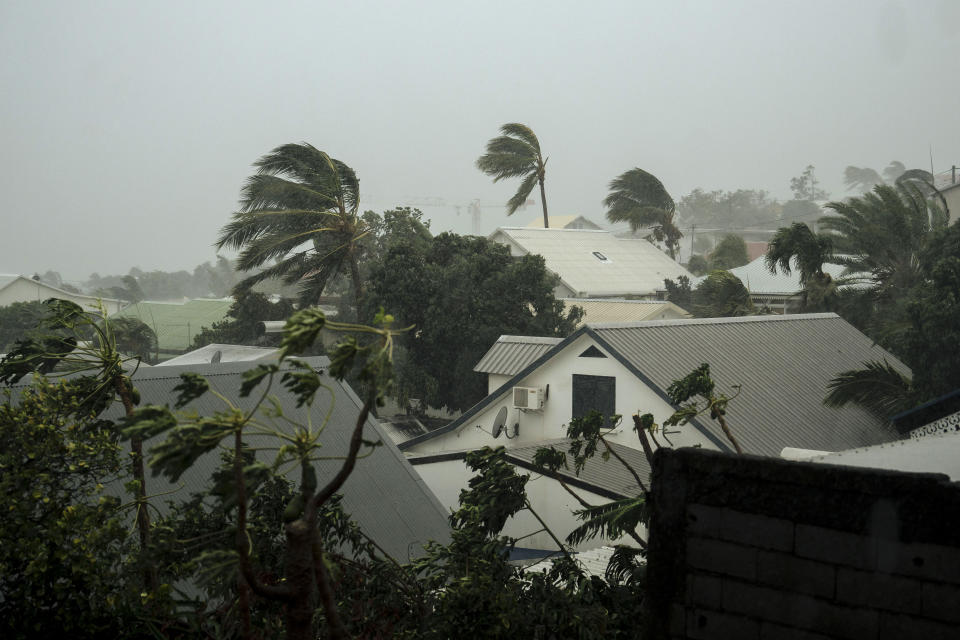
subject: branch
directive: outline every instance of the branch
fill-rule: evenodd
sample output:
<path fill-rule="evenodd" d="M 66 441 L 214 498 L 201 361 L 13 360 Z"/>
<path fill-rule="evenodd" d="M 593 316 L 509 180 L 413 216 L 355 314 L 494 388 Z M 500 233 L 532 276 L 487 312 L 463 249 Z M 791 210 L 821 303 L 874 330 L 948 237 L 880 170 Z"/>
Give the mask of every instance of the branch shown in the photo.
<path fill-rule="evenodd" d="M 312 549 L 314 564 L 315 577 L 319 592 L 322 606 L 327 619 L 331 637 L 336 640 L 349 640 L 349 634 L 339 614 L 328 572 L 323 559 L 323 553 L 318 539 L 314 535 L 314 542 Z"/>
<path fill-rule="evenodd" d="M 239 559 L 239 568 L 243 580 L 255 594 L 270 600 L 292 602 L 294 594 L 290 586 L 266 585 L 258 581 L 254 573 L 250 560 L 246 526 L 247 508 L 246 488 L 243 471 L 242 446 L 242 433 L 239 427 L 235 433 L 234 454 L 234 476 L 236 485 L 238 514 L 237 518 L 236 547 Z"/>
<path fill-rule="evenodd" d="M 311 512 L 305 514 L 304 519 L 309 522 L 314 522 L 317 510 L 335 493 L 340 489 L 354 469 L 360 448 L 362 444 L 363 429 L 376 398 L 376 391 L 371 391 L 359 414 L 351 437 L 349 450 L 343 466 L 333 479 L 317 493 L 307 507 Z"/>
<path fill-rule="evenodd" d="M 640 415 L 637 413 L 632 416 L 635 425 L 635 429 L 638 434 L 645 456 L 651 467 L 653 466 L 653 451 L 646 436 L 645 429 L 642 424 L 640 419 Z"/>
<path fill-rule="evenodd" d="M 605 440 L 603 436 L 599 436 L 600 441 L 604 444 L 608 452 L 612 455 L 632 474 L 641 490 L 647 492 L 645 485 L 636 471 L 618 454 L 614 450 L 609 443 Z"/>

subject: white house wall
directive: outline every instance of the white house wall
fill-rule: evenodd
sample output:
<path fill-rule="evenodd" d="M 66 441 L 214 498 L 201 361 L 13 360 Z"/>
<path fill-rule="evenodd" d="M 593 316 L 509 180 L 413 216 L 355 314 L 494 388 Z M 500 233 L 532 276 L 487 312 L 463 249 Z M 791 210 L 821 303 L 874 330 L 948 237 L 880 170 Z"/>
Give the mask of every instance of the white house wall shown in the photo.
<path fill-rule="evenodd" d="M 50 298 L 59 298 L 69 300 L 79 305 L 88 311 L 96 311 L 97 297 L 73 294 L 32 280 L 28 278 L 18 278 L 0 291 L 0 306 L 6 306 L 18 302 L 44 301 Z M 108 299 L 102 301 L 108 315 L 117 312 L 123 307 L 123 302 Z"/>
<path fill-rule="evenodd" d="M 519 474 L 532 476 L 526 487 L 529 502 L 561 541 L 581 523 L 573 514 L 573 510 L 582 508 L 560 485 L 557 481 L 522 468 L 517 468 Z M 464 461 L 459 459 L 419 464 L 413 466 L 447 510 L 452 512 L 459 507 L 459 495 L 462 488 L 466 488 L 473 473 L 467 468 Z M 524 510 L 508 520 L 502 534 L 519 539 L 517 547 L 548 550 L 556 549 L 556 545 L 547 532 L 541 532 L 528 535 L 542 528 L 530 511 Z M 603 545 L 624 544 L 635 546 L 634 541 L 628 537 L 615 540 L 600 537 L 584 542 L 574 548 L 579 551 L 592 549 Z M 591 504 L 603 504 L 610 499 L 591 492 L 574 488 L 578 495 Z"/>
<path fill-rule="evenodd" d="M 667 402 L 609 354 L 588 335 L 583 335 L 519 382 L 517 386 L 549 388 L 548 397 L 542 409 L 537 411 L 525 411 L 512 408 L 512 393 L 508 391 L 468 420 L 457 429 L 408 448 L 410 453 L 419 454 L 472 450 L 487 446 L 518 446 L 565 437 L 572 410 L 573 374 L 612 376 L 616 378 L 616 411 L 624 417 L 620 427 L 609 435 L 610 440 L 640 450 L 640 443 L 632 428 L 631 416 L 635 413 L 652 413 L 659 424 L 674 411 Z M 688 425 L 669 437 L 674 446 L 705 446 L 712 449 L 716 448 L 695 428 Z M 502 407 L 507 407 L 507 431 L 512 434 L 514 425 L 519 423 L 519 435 L 509 438 L 504 435 L 494 439 L 491 434 L 495 417 Z M 589 346 L 594 346 L 609 357 L 579 357 Z"/>

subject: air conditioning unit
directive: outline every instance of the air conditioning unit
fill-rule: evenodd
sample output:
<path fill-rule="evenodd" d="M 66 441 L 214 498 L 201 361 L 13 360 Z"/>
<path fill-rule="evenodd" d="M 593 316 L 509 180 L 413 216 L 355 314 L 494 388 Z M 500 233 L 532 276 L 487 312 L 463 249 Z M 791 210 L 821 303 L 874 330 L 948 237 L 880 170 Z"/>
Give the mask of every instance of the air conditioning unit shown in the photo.
<path fill-rule="evenodd" d="M 513 407 L 519 409 L 537 410 L 542 408 L 544 403 L 544 393 L 542 388 L 526 387 L 513 387 Z"/>

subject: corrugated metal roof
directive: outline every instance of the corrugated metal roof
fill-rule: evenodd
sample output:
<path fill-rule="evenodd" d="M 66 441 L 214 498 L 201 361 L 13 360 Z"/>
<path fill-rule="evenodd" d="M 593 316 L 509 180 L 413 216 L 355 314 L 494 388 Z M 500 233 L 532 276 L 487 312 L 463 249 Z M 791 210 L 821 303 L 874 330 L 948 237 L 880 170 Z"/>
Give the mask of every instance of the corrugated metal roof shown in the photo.
<path fill-rule="evenodd" d="M 616 300 L 581 298 L 567 298 L 562 300 L 567 311 L 573 306 L 581 307 L 584 311 L 584 316 L 580 323 L 645 321 L 649 320 L 676 319 L 690 317 L 689 313 L 671 302 L 648 300 L 641 301 L 635 300 Z"/>
<path fill-rule="evenodd" d="M 271 348 L 228 344 L 210 344 L 160 363 L 155 366 L 175 366 L 209 364 L 219 355 L 218 362 L 224 363 L 231 362 L 247 362 L 278 357 L 279 349 Z"/>
<path fill-rule="evenodd" d="M 910 439 L 809 458 L 809 461 L 849 466 L 885 469 L 908 472 L 941 473 L 948 475 L 952 481 L 960 481 L 960 433 L 954 432 L 928 436 L 917 439 Z"/>
<path fill-rule="evenodd" d="M 675 279 L 682 275 L 691 277 L 690 273 L 649 242 L 641 239 L 621 239 L 604 230 L 545 229 L 502 227 L 489 236 L 492 241 L 512 242 L 528 253 L 542 255 L 548 269 L 558 275 L 563 283 L 579 296 L 653 295 L 664 288 L 664 279 Z"/>
<path fill-rule="evenodd" d="M 508 375 L 514 375 L 534 361 L 555 345 L 562 341 L 561 338 L 503 335 L 497 341 L 480 360 L 473 370 L 482 373 Z"/>
<path fill-rule="evenodd" d="M 751 293 L 761 295 L 777 295 L 790 296 L 795 295 L 802 291 L 799 273 L 795 267 L 789 275 L 784 274 L 778 269 L 777 273 L 771 273 L 765 263 L 765 256 L 761 256 L 745 265 L 728 270 L 738 278 Z M 843 276 L 845 267 L 835 264 L 827 263 L 823 265 L 824 272 L 829 274 L 835 281 Z M 692 280 L 691 283 L 694 287 L 708 276 L 702 276 Z"/>
<path fill-rule="evenodd" d="M 604 579 L 610 559 L 615 551 L 615 547 L 607 546 L 602 546 L 597 548 L 571 554 L 575 560 L 587 576 L 595 576 Z M 546 559 L 524 567 L 524 571 L 545 573 L 552 568 L 553 562 L 559 554 Z"/>
<path fill-rule="evenodd" d="M 613 456 L 606 460 L 602 458 L 603 445 L 598 445 L 598 454 L 587 461 L 579 476 L 574 473 L 570 459 L 571 469 L 561 469 L 558 474 L 570 480 L 576 480 L 601 490 L 612 492 L 622 497 L 635 497 L 642 491 L 632 473 Z M 552 447 L 564 452 L 568 452 L 570 439 L 557 439 L 520 447 L 508 448 L 505 453 L 508 459 L 525 467 L 533 465 L 534 456 L 539 448 Z M 611 442 L 611 448 L 627 462 L 637 473 L 648 488 L 651 469 L 642 451 Z"/>
<path fill-rule="evenodd" d="M 588 325 L 622 360 L 662 390 L 703 363 L 709 363 L 719 393 L 733 394 L 732 384 L 742 385 L 742 393 L 730 402 L 727 420 L 746 453 L 777 456 L 784 446 L 831 451 L 849 449 L 894 440 L 899 436 L 891 425 L 856 407 L 833 409 L 822 405 L 829 381 L 842 371 L 860 368 L 868 360 L 885 360 L 907 374 L 910 369 L 834 313 Z M 716 422 L 704 416 L 699 422 L 725 443 L 725 438 Z"/>
<path fill-rule="evenodd" d="M 341 490 L 344 508 L 372 539 L 400 562 L 422 553 L 422 545 L 430 540 L 445 541 L 449 540 L 449 526 L 444 508 L 373 418 L 369 418 L 365 429 L 367 438 L 384 442 L 367 457 L 358 461 L 353 472 Z M 271 390 L 285 416 L 297 423 L 306 424 L 307 414 L 311 412 L 314 427 L 320 424 L 328 410 L 332 411 L 330 421 L 321 438 L 323 445 L 322 456 L 344 456 L 348 450 L 350 434 L 358 416 L 361 403 L 348 385 L 323 374 L 323 382 L 331 389 L 331 393 L 318 392 L 312 407 L 297 408 L 294 396 L 277 383 Z M 190 372 L 206 376 L 211 387 L 242 409 L 253 408 L 264 383 L 247 398 L 238 397 L 242 373 L 251 367 L 246 363 L 223 363 L 215 365 L 168 367 L 156 367 L 138 370 L 133 381 L 140 392 L 144 404 L 173 404 L 176 397 L 173 387 L 180 383 L 179 373 Z M 168 510 L 166 501 L 188 498 L 191 493 L 209 488 L 211 474 L 220 464 L 220 450 L 203 455 L 174 485 L 160 477 L 147 477 L 148 493 L 164 497 L 151 501 L 163 514 Z M 205 416 L 226 406 L 210 392 L 187 406 Z M 342 460 L 317 460 L 315 464 L 320 485 L 340 468 Z M 253 447 L 277 447 L 277 440 L 263 436 L 247 436 L 246 441 Z M 329 365 L 326 357 L 301 358 L 319 371 Z M 286 421 L 259 418 L 275 429 L 289 432 L 291 428 Z M 275 450 L 256 452 L 260 460 L 272 464 Z M 122 415 L 122 407 L 114 406 L 107 415 L 115 419 Z M 158 438 L 145 443 L 145 451 L 159 442 Z"/>

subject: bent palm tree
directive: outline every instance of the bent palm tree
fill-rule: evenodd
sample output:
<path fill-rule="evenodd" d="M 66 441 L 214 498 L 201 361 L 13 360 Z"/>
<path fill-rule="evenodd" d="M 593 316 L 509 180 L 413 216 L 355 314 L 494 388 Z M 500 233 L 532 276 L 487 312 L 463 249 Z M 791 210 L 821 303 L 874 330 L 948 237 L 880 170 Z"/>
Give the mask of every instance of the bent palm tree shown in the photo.
<path fill-rule="evenodd" d="M 605 217 L 612 222 L 628 222 L 633 232 L 643 227 L 650 227 L 653 239 L 664 243 L 671 258 L 675 258 L 680 239 L 683 235 L 674 222 L 675 203 L 660 180 L 651 174 L 639 168 L 635 168 L 625 172 L 613 180 L 609 185 L 611 192 L 602 202 L 608 209 Z"/>
<path fill-rule="evenodd" d="M 523 177 L 520 187 L 507 204 L 507 215 L 512 215 L 519 207 L 523 205 L 537 183 L 540 189 L 545 228 L 549 227 L 544 185 L 546 160 L 542 155 L 538 139 L 529 127 L 518 123 L 508 123 L 500 127 L 501 136 L 488 140 L 486 153 L 476 160 L 476 167 L 486 174 L 492 176 L 494 182 L 508 178 Z"/>
<path fill-rule="evenodd" d="M 248 179 L 242 190 L 241 208 L 223 228 L 215 246 L 241 249 L 237 262 L 238 269 L 244 271 L 256 270 L 271 261 L 276 263 L 240 282 L 235 289 L 245 291 L 261 281 L 276 277 L 288 284 L 300 284 L 300 303 L 315 304 L 329 282 L 349 270 L 356 308 L 360 313 L 363 288 L 359 271 L 360 240 L 367 232 L 366 223 L 358 216 L 359 186 L 355 172 L 349 166 L 304 142 L 279 146 L 256 162 L 257 173 Z"/>
<path fill-rule="evenodd" d="M 864 369 L 844 371 L 831 380 L 828 386 L 829 392 L 824 401 L 825 406 L 840 408 L 852 403 L 865 409 L 884 419 L 910 408 L 916 404 L 916 394 L 910 379 L 884 360 L 883 362 L 874 361 L 864 362 Z"/>

